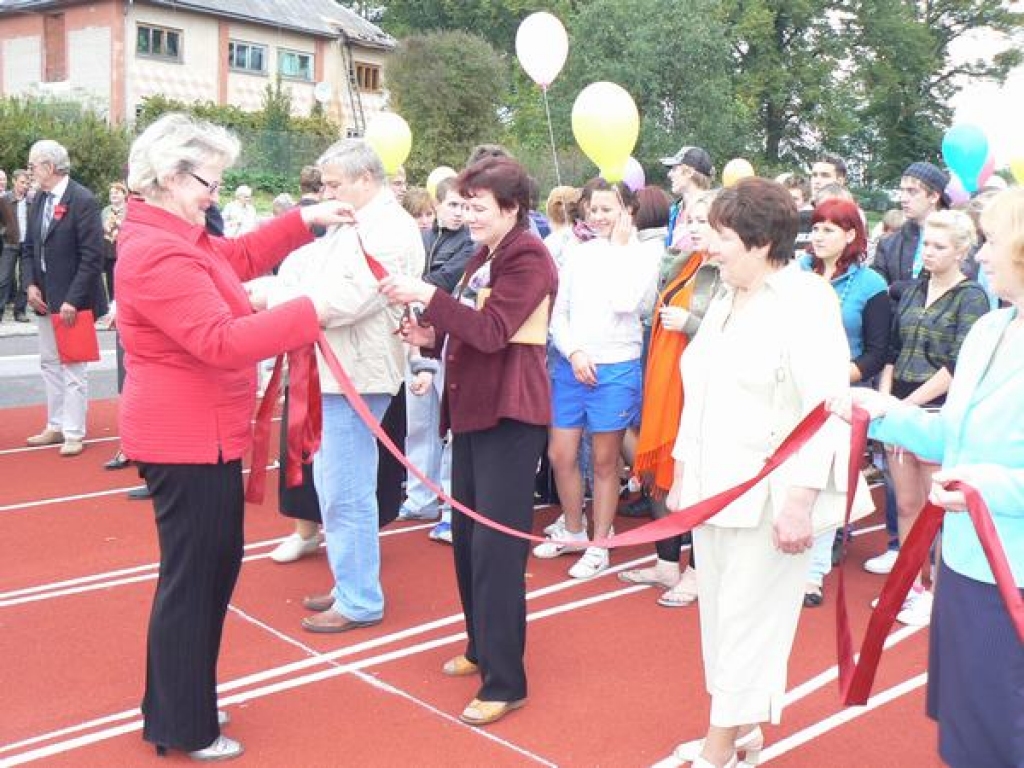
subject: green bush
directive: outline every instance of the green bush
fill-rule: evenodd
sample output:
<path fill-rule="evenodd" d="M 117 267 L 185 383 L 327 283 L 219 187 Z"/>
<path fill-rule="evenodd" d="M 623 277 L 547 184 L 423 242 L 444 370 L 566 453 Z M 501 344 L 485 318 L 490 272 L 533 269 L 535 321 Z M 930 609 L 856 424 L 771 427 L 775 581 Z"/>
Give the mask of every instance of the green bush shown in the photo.
<path fill-rule="evenodd" d="M 122 170 L 127 160 L 131 136 L 124 126 L 111 126 L 101 117 L 82 105 L 72 102 L 32 99 L 13 97 L 0 99 L 0 167 L 9 172 L 26 167 L 30 148 L 34 142 L 43 139 L 54 139 L 66 147 L 71 159 L 72 177 L 95 192 L 101 199 L 105 199 L 107 185 L 122 177 Z"/>

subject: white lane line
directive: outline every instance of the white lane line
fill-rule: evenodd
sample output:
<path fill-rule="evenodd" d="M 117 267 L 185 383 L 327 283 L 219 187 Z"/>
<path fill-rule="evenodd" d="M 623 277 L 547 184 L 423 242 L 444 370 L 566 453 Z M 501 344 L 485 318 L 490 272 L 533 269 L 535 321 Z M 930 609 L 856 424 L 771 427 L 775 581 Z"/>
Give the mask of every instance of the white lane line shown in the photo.
<path fill-rule="evenodd" d="M 364 672 L 358 671 L 352 674 L 363 682 L 386 693 L 403 699 L 449 723 L 492 741 L 533 761 L 551 768 L 557 768 L 556 764 L 552 763 L 522 747 L 488 732 L 486 729 L 475 728 L 462 722 L 457 718 L 408 692 Z M 282 632 L 234 606 L 230 606 L 230 610 L 242 619 L 261 629 L 287 645 L 296 648 L 311 657 L 319 656 L 319 652 L 295 637 Z M 340 666 L 335 660 L 328 663 L 336 667 Z"/>
<path fill-rule="evenodd" d="M 0 450 L 0 456 L 52 450 L 55 451 L 62 447 L 58 444 L 53 445 L 37 446 L 27 446 Z M 119 436 L 110 436 L 112 437 L 88 438 L 82 441 L 85 445 L 104 443 L 119 440 Z"/>
<path fill-rule="evenodd" d="M 157 578 L 158 562 L 141 566 L 32 587 L 0 594 L 0 609 L 27 603 L 85 593 L 153 580 Z M 433 523 L 429 523 L 381 532 L 379 537 L 383 538 L 432 527 Z M 280 543 L 284 538 L 279 538 L 246 545 L 245 550 L 260 548 Z M 270 551 L 259 554 L 243 557 L 243 563 L 269 559 Z"/>
<path fill-rule="evenodd" d="M 385 692 L 403 699 L 429 712 L 442 720 L 466 730 L 475 735 L 496 743 L 534 762 L 549 768 L 557 768 L 557 763 L 552 762 L 527 749 L 500 737 L 485 728 L 474 727 L 464 723 L 456 717 L 407 692 L 364 672 L 353 672 L 353 675 L 364 682 Z"/>
<path fill-rule="evenodd" d="M 220 706 L 230 706 L 267 696 L 405 658 L 465 640 L 465 632 L 459 632 L 343 665 L 331 665 L 325 669 L 221 698 L 217 701 Z M 138 730 L 142 727 L 141 719 L 128 723 L 93 732 L 18 754 L 0 761 L 0 766 L 16 766 L 42 759 Z M 556 615 L 630 594 L 647 588 L 638 585 L 564 604 L 528 615 L 527 622 Z M 0 746 L 0 752 L 9 752 L 25 746 L 54 738 L 55 734 L 45 734 L 18 743 Z M 111 718 L 123 719 L 139 717 L 138 708 L 102 718 L 109 722 Z M 312 659 L 320 665 L 341 655 L 337 652 Z M 63 733 L 84 730 L 89 724 L 62 729 Z M 222 693 L 227 686 L 219 686 L 218 691 Z"/>
<path fill-rule="evenodd" d="M 827 733 L 915 690 L 926 684 L 927 673 L 922 673 L 869 698 L 865 706 L 845 708 L 822 720 L 775 743 L 761 751 L 761 763 L 768 762 Z"/>

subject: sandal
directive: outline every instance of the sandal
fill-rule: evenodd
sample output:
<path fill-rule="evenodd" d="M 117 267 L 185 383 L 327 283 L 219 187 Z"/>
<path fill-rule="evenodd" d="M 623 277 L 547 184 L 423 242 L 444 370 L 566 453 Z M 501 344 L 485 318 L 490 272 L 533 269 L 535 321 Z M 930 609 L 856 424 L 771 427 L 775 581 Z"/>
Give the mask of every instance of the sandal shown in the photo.
<path fill-rule="evenodd" d="M 678 577 L 669 582 L 663 580 L 659 575 L 655 566 L 650 568 L 636 569 L 624 571 L 618 573 L 618 579 L 623 582 L 628 584 L 660 587 L 664 589 L 671 589 L 678 584 Z"/>
<path fill-rule="evenodd" d="M 461 654 L 448 660 L 443 664 L 442 671 L 446 676 L 459 677 L 473 675 L 477 673 L 479 669 L 478 665 L 469 660 L 465 655 Z"/>
<path fill-rule="evenodd" d="M 696 580 L 696 572 L 691 568 L 687 568 L 677 584 L 663 594 L 657 601 L 659 605 L 670 608 L 685 607 L 697 601 Z"/>

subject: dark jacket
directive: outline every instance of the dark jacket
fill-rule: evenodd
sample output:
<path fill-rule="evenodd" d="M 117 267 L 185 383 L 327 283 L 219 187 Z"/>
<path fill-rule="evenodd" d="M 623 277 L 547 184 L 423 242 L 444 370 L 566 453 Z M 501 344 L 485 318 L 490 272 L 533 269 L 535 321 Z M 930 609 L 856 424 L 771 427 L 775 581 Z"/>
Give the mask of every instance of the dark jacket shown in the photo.
<path fill-rule="evenodd" d="M 73 180 L 69 180 L 62 198 L 54 203 L 53 219 L 45 237 L 39 236 L 46 196 L 41 193 L 36 195 L 28 211 L 25 237 L 20 258 L 25 287 L 35 285 L 41 290 L 50 312 L 58 312 L 65 301 L 80 310 L 92 309 L 97 317 L 105 315 L 108 309 L 106 295 L 102 282 L 102 270 L 104 254 L 104 235 L 100 209 L 94 196 L 88 189 Z M 46 267 L 43 271 L 44 253 Z"/>
<path fill-rule="evenodd" d="M 544 345 L 510 344 L 509 340 L 548 295 L 553 306 L 557 285 L 557 269 L 542 241 L 524 227 L 515 227 L 493 253 L 490 277 L 491 295 L 479 311 L 438 289 L 424 311 L 424 320 L 438 328 L 438 347 L 447 333 L 445 390 L 442 405 L 442 434 L 449 426 L 455 434 L 490 429 L 503 419 L 511 419 L 534 425 L 548 425 L 551 419 L 551 394 Z M 470 276 L 492 256 L 490 250 L 483 246 L 469 261 L 466 271 Z"/>
<path fill-rule="evenodd" d="M 471 238 L 468 227 L 464 226 L 454 231 L 435 226 L 423 236 L 426 259 L 423 280 L 440 288 L 448 293 L 453 293 L 464 272 L 467 263 L 477 247 Z"/>
<path fill-rule="evenodd" d="M 17 216 L 17 202 L 14 198 L 12 192 L 9 191 L 0 195 L 0 234 L 3 238 L 3 245 L 18 246 L 20 242 L 20 235 Z"/>
<path fill-rule="evenodd" d="M 889 294 L 894 302 L 898 302 L 902 293 L 916 281 L 912 273 L 915 255 L 921 235 L 921 228 L 915 221 L 906 221 L 900 230 L 883 237 L 878 243 L 872 267 L 884 277 L 889 286 Z"/>

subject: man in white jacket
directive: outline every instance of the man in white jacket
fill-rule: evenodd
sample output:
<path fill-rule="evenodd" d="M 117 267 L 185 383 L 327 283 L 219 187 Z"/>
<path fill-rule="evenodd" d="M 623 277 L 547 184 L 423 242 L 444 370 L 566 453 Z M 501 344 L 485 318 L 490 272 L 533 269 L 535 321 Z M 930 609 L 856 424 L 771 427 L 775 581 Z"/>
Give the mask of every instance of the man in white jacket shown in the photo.
<path fill-rule="evenodd" d="M 324 199 L 339 199 L 354 206 L 357 225 L 341 227 L 291 255 L 267 289 L 267 302 L 271 306 L 299 293 L 327 302 L 330 308 L 326 331 L 327 339 L 356 388 L 379 422 L 403 381 L 405 362 L 401 338 L 396 334 L 402 311 L 389 306 L 378 290 L 378 280 L 370 269 L 371 257 L 390 274 L 421 275 L 425 256 L 420 232 L 411 216 L 400 206 L 387 184 L 382 162 L 364 141 L 347 138 L 330 147 L 319 160 Z M 322 359 L 318 359 L 323 399 L 323 431 L 320 449 L 314 459 L 314 477 L 320 502 L 329 561 L 335 580 L 331 593 L 305 598 L 304 606 L 315 613 L 302 621 L 305 630 L 321 633 L 342 632 L 379 623 L 385 607 L 379 575 L 380 565 L 376 487 L 378 453 L 374 437 L 343 394 Z"/>

